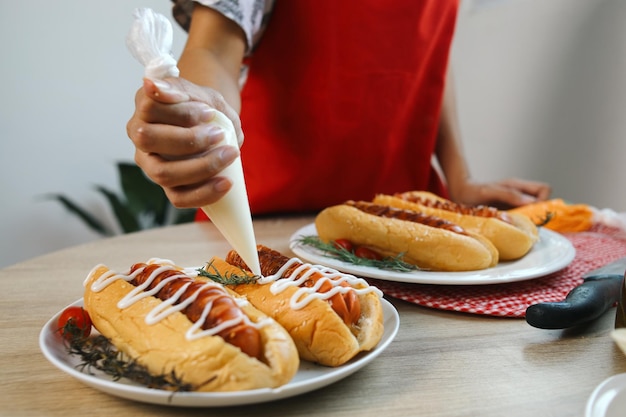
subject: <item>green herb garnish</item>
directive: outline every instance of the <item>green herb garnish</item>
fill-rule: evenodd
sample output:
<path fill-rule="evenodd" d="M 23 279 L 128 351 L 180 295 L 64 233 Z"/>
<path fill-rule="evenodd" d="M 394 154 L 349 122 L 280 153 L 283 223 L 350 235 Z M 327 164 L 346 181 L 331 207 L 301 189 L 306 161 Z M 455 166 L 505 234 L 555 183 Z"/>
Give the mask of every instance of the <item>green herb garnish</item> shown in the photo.
<path fill-rule="evenodd" d="M 253 283 L 260 279 L 260 276 L 251 274 L 239 267 L 240 274 L 228 273 L 221 273 L 211 262 L 204 268 L 197 269 L 198 274 L 203 277 L 208 278 L 222 285 L 237 285 Z"/>
<path fill-rule="evenodd" d="M 343 247 L 322 241 L 318 236 L 301 236 L 297 241 L 298 244 L 312 247 L 322 252 L 327 256 L 338 260 L 360 266 L 374 267 L 376 268 L 401 272 L 410 272 L 420 269 L 416 266 L 408 263 L 403 260 L 403 253 L 399 254 L 395 257 L 387 257 L 381 260 L 361 258 L 355 255 L 354 251 L 350 251 Z"/>
<path fill-rule="evenodd" d="M 555 214 L 551 212 L 547 212 L 544 218 L 540 219 L 535 223 L 537 227 L 541 227 L 546 225 L 547 224 L 554 218 Z"/>
<path fill-rule="evenodd" d="M 116 349 L 103 334 L 90 337 L 82 337 L 72 338 L 68 343 L 68 353 L 80 356 L 82 362 L 76 367 L 82 371 L 86 369 L 92 375 L 92 369 L 97 369 L 112 377 L 114 381 L 124 378 L 151 388 L 162 389 L 176 392 L 193 391 L 192 385 L 184 382 L 172 371 L 166 374 L 156 375 L 151 374 L 146 368 Z"/>

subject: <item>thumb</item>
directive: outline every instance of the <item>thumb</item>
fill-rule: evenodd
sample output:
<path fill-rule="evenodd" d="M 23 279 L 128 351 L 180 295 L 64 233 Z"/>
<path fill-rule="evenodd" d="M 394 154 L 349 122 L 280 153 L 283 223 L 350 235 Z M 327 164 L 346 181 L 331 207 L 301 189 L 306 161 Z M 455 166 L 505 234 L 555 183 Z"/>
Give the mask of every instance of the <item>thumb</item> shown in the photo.
<path fill-rule="evenodd" d="M 166 104 L 173 104 L 190 100 L 190 96 L 186 93 L 175 88 L 171 83 L 166 80 L 160 79 L 143 78 L 143 86 L 145 94 L 156 101 Z"/>

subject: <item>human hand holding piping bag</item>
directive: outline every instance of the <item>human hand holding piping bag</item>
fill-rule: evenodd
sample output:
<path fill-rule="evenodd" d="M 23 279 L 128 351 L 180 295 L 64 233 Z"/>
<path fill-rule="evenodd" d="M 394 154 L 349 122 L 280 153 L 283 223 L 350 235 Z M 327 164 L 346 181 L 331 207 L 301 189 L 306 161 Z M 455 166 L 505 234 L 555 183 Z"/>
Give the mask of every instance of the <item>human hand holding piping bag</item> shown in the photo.
<path fill-rule="evenodd" d="M 213 187 L 202 187 L 216 193 L 215 200 L 203 200 L 202 209 L 234 248 L 257 276 L 261 273 L 242 167 L 238 152 L 242 136 L 238 134 L 231 119 L 218 109 L 222 108 L 232 114 L 225 102 L 220 106 L 218 94 L 212 99 L 213 108 L 197 100 L 204 97 L 193 87 L 185 88 L 185 81 L 175 78 L 179 74 L 175 60 L 171 57 L 172 29 L 168 19 L 148 9 L 137 9 L 134 14 L 135 20 L 127 38 L 127 46 L 131 52 L 145 67 L 144 91 L 137 94 L 137 100 L 147 99 L 146 107 L 137 104 L 137 112 L 147 123 L 132 130 L 137 137 L 142 138 L 150 128 L 151 115 L 156 115 L 172 129 L 165 129 L 162 144 L 158 137 L 151 136 L 153 142 L 149 141 L 147 147 L 152 147 L 153 151 L 138 149 L 137 154 L 144 152 L 145 160 L 136 154 L 136 160 L 143 160 L 145 164 L 168 162 L 174 169 L 187 170 L 198 164 L 200 173 L 218 175 L 211 178 Z M 186 179 L 202 181 L 202 177 L 194 177 L 193 173 L 188 173 Z M 204 155 L 208 155 L 209 169 L 203 168 Z M 175 184 L 171 187 L 186 187 L 195 185 Z M 158 168 L 156 176 L 163 172 L 163 168 Z M 167 139 L 177 138 L 175 144 Z M 174 82 L 179 83 L 178 88 L 172 86 Z"/>
<path fill-rule="evenodd" d="M 232 185 L 229 179 L 216 175 L 239 156 L 238 148 L 222 143 L 225 133 L 220 126 L 210 122 L 215 121 L 217 109 L 231 119 L 237 136 L 239 147 L 244 140 L 238 115 L 216 91 L 200 87 L 179 77 L 180 72 L 176 61 L 170 53 L 173 40 L 173 29 L 167 18 L 149 9 L 137 9 L 134 13 L 134 20 L 126 40 L 129 51 L 144 67 L 143 87 L 137 91 L 135 99 L 136 111 L 127 126 L 127 131 L 136 148 L 135 160 L 148 176 L 163 187 L 169 199 L 175 206 L 183 208 L 196 207 L 215 202 L 225 195 Z"/>
<path fill-rule="evenodd" d="M 135 99 L 136 111 L 127 126 L 127 132 L 135 145 L 135 161 L 150 178 L 162 186 L 168 198 L 178 208 L 192 208 L 216 202 L 225 195 L 233 184 L 229 179 L 218 174 L 239 156 L 238 146 L 223 143 L 224 131 L 218 124 L 212 123 L 216 117 L 217 108 L 231 120 L 235 130 L 239 147 L 243 142 L 243 136 L 239 119 L 236 113 L 218 94 L 189 82 L 181 78 L 156 79 L 144 78 L 142 88 L 137 91 Z"/>

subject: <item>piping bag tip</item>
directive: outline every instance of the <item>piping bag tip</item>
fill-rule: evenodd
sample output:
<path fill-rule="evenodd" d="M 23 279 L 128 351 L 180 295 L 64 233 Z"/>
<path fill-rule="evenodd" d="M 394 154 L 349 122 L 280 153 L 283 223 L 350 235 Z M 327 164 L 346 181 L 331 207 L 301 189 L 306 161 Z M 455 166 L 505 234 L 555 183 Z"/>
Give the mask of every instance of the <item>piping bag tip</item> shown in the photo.
<path fill-rule="evenodd" d="M 214 204 L 202 207 L 202 209 L 207 215 L 211 221 L 230 244 L 235 251 L 239 254 L 253 274 L 261 276 L 261 271 L 252 222 L 249 214 L 246 210 L 244 206 L 240 205 L 241 201 L 236 196 L 236 194 L 230 195 L 230 193 Z"/>
<path fill-rule="evenodd" d="M 235 198 L 224 197 L 217 203 L 202 207 L 202 209 L 220 232 L 244 261 L 252 273 L 259 276 L 261 275 L 261 267 L 253 233 L 252 220 L 248 224 L 246 215 L 238 209 L 226 216 L 221 213 L 230 211 Z"/>
<path fill-rule="evenodd" d="M 239 254 L 253 274 L 260 276 L 261 272 L 260 265 L 252 221 L 248 205 L 243 203 L 248 201 L 241 198 L 241 191 L 245 192 L 245 187 L 241 181 L 237 182 L 233 182 L 233 186 L 227 195 L 214 204 L 208 205 L 201 208 L 207 215 L 211 221 L 230 244 L 235 251 Z"/>
<path fill-rule="evenodd" d="M 202 208 L 212 222 L 242 258 L 253 274 L 261 276 L 261 271 L 255 236 L 241 159 L 239 156 L 227 167 L 221 171 L 220 175 L 228 177 L 233 184 L 231 189 L 218 201 Z M 209 123 L 215 123 L 224 129 L 224 143 L 233 146 L 237 146 L 237 140 L 233 124 L 223 113 L 216 111 L 216 117 Z"/>

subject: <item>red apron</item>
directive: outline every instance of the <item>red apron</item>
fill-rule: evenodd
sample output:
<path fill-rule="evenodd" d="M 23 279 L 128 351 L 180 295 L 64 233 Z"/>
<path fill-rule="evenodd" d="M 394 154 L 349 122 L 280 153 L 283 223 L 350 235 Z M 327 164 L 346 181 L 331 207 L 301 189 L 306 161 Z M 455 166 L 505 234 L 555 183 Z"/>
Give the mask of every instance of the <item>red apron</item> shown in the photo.
<path fill-rule="evenodd" d="M 246 140 L 241 150 L 252 214 L 311 212 L 348 200 L 371 199 L 377 193 L 389 193 L 413 190 L 428 190 L 447 197 L 445 187 L 430 163 L 435 146 L 446 71 L 458 5 L 458 0 L 361 0 L 357 2 L 330 0 L 278 0 L 266 32 L 249 61 L 249 77 L 243 89 L 241 118 Z"/>

